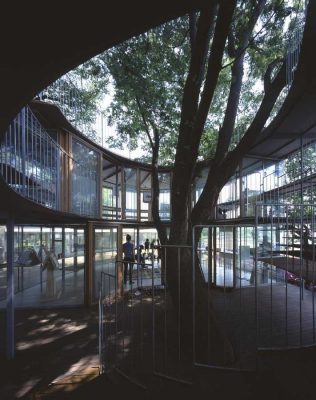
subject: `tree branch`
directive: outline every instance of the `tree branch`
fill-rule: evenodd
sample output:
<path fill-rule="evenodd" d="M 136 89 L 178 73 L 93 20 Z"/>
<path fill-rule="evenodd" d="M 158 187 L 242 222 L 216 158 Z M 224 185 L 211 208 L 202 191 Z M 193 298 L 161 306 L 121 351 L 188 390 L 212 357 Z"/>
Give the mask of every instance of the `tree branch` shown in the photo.
<path fill-rule="evenodd" d="M 160 192 L 159 185 L 158 164 L 159 158 L 160 134 L 158 129 L 154 129 L 154 146 L 152 154 L 152 191 L 153 195 L 152 202 L 152 215 L 155 226 L 156 227 L 161 244 L 166 244 L 167 240 L 166 227 L 162 224 L 159 212 L 159 196 Z"/>
<path fill-rule="evenodd" d="M 260 34 L 268 24 L 272 18 L 276 13 L 274 12 L 269 18 L 266 22 L 260 29 L 253 37 L 249 39 L 248 45 L 244 47 L 243 51 L 246 51 L 248 47 L 249 47 L 251 43 L 253 43 L 255 38 L 260 35 Z M 232 65 L 235 61 L 235 60 L 232 61 L 222 66 L 222 69 L 224 69 Z M 262 50 L 258 47 L 256 47 L 258 52 Z M 282 4 L 285 1 L 281 1 Z M 237 55 L 236 58 L 238 57 Z"/>
<path fill-rule="evenodd" d="M 189 27 L 190 39 L 191 51 L 192 51 L 194 44 L 196 40 L 196 33 L 197 29 L 196 26 L 197 20 L 197 16 L 195 12 L 194 12 L 189 15 Z"/>
<path fill-rule="evenodd" d="M 264 84 L 264 92 L 266 93 L 268 91 L 272 81 L 272 73 L 276 65 L 282 61 L 280 58 L 276 58 L 278 59 L 273 60 L 268 66 L 263 78 Z"/>
<path fill-rule="evenodd" d="M 254 143 L 258 136 L 262 130 L 282 90 L 286 84 L 286 62 L 284 58 L 282 65 L 279 71 L 274 79 L 271 83 L 268 89 L 263 98 L 255 117 L 241 140 L 234 150 L 230 153 L 225 161 L 225 163 L 231 162 L 237 166 L 242 157 L 241 154 L 246 154 L 249 149 Z"/>
<path fill-rule="evenodd" d="M 153 152 L 154 150 L 154 144 L 152 139 L 150 133 L 146 119 L 144 113 L 143 109 L 142 109 L 140 101 L 137 95 L 136 96 L 136 102 L 140 113 L 144 124 L 146 134 L 150 143 L 150 145 Z"/>
<path fill-rule="evenodd" d="M 210 169 L 207 180 L 202 193 L 192 212 L 191 217 L 193 224 L 200 224 L 205 223 L 213 211 L 216 204 L 218 194 L 227 181 L 233 174 L 244 156 L 255 142 L 263 128 L 272 110 L 274 105 L 286 83 L 286 68 L 284 59 L 282 66 L 277 75 L 271 84 L 268 91 L 265 95 L 254 119 L 241 140 L 234 150 L 229 153 L 220 165 L 214 164 L 216 171 L 220 168 L 221 174 L 216 173 L 211 167 Z"/>
<path fill-rule="evenodd" d="M 200 92 L 201 80 L 205 70 L 203 61 L 208 47 L 205 41 L 205 34 L 202 34 L 201 25 L 210 32 L 213 25 L 213 20 L 217 6 L 214 1 L 206 12 L 201 11 L 197 35 L 195 51 L 193 54 L 189 73 L 184 92 L 180 126 L 174 170 L 174 176 L 172 186 L 172 194 L 171 198 L 173 215 L 170 240 L 186 241 L 188 227 L 185 221 L 188 215 L 188 207 L 191 189 L 191 182 L 193 175 L 198 154 L 198 149 L 205 123 L 216 86 L 221 66 L 222 58 L 229 29 L 236 3 L 236 0 L 224 0 L 220 2 L 214 36 L 208 61 L 208 65 L 206 77 L 206 81 L 202 95 L 202 100 L 198 104 Z M 196 72 L 199 73 L 198 81 Z"/>
<path fill-rule="evenodd" d="M 199 17 L 196 35 L 196 39 L 192 49 L 190 65 L 188 74 L 184 88 L 183 94 L 180 127 L 180 132 L 183 131 L 183 127 L 186 126 L 191 125 L 197 110 L 200 91 L 204 73 L 205 58 L 208 50 L 209 40 L 210 34 L 211 34 L 217 1 L 215 0 L 211 0 L 204 9 L 202 9 Z"/>
<path fill-rule="evenodd" d="M 215 160 L 219 163 L 224 159 L 228 150 L 234 130 L 242 86 L 242 82 L 244 73 L 244 69 L 243 67 L 244 63 L 245 49 L 248 47 L 251 36 L 256 23 L 263 10 L 266 0 L 260 0 L 254 8 L 247 25 L 241 34 L 241 39 L 238 47 L 236 51 L 236 59 L 232 67 L 232 74 L 230 90 L 227 103 L 223 124 L 219 132 L 217 146 L 215 154 Z"/>
<path fill-rule="evenodd" d="M 218 16 L 212 45 L 208 63 L 205 83 L 201 98 L 197 115 L 192 146 L 197 153 L 199 144 L 209 110 L 213 97 L 221 68 L 221 64 L 225 46 L 234 12 L 236 5 L 236 0 L 228 1 L 222 1 L 219 8 Z"/>
<path fill-rule="evenodd" d="M 228 35 L 227 49 L 228 55 L 231 58 L 235 58 L 236 56 L 235 39 L 234 34 L 231 28 Z"/>

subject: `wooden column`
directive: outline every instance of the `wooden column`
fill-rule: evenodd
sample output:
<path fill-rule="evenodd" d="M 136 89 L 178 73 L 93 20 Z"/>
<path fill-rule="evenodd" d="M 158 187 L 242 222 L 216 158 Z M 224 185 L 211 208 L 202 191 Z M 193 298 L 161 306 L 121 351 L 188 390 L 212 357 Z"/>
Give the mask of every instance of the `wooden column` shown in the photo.
<path fill-rule="evenodd" d="M 241 218 L 245 216 L 245 199 L 243 189 L 243 165 L 242 160 L 239 165 L 239 181 L 240 183 L 239 192 L 240 198 L 239 196 L 240 211 L 239 215 Z"/>
<path fill-rule="evenodd" d="M 136 170 L 136 184 L 137 202 L 137 221 L 140 222 L 141 220 L 141 192 L 140 188 L 141 184 L 140 174 L 140 170 L 138 167 Z"/>
<path fill-rule="evenodd" d="M 123 167 L 121 169 L 121 208 L 122 206 L 121 215 L 121 219 L 124 220 L 126 219 L 126 194 L 125 175 L 125 171 Z"/>

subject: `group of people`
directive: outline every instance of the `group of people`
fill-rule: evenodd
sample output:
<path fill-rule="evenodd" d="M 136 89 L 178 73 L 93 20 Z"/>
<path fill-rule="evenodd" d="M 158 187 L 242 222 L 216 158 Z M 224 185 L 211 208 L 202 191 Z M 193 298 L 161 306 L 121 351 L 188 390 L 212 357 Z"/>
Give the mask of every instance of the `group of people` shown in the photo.
<path fill-rule="evenodd" d="M 154 250 L 155 249 L 159 248 L 160 245 L 159 240 L 154 239 L 150 242 L 148 238 L 145 240 L 144 245 L 141 244 L 136 254 L 135 253 L 134 245 L 131 241 L 131 237 L 128 233 L 126 236 L 126 241 L 123 245 L 123 249 L 124 257 L 123 259 L 124 263 L 124 284 L 128 283 L 127 282 L 127 276 L 129 279 L 129 283 L 132 284 L 134 283 L 132 279 L 133 267 L 135 262 L 145 263 L 145 257 L 153 256 Z M 158 259 L 159 257 L 159 250 L 158 251 Z M 151 254 L 150 252 L 151 249 Z"/>
<path fill-rule="evenodd" d="M 149 254 L 149 250 L 151 250 L 153 253 L 153 250 L 158 248 L 160 245 L 159 241 L 158 239 L 154 239 L 150 242 L 149 243 L 149 239 L 147 238 L 144 243 L 144 244 L 143 248 L 145 249 L 145 253 Z"/>

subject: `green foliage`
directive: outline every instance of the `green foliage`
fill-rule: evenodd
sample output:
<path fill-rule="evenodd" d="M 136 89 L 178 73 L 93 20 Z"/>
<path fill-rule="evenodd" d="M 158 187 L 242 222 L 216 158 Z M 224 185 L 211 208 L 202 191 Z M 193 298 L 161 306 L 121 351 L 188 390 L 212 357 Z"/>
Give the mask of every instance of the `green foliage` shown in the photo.
<path fill-rule="evenodd" d="M 291 182 L 299 179 L 302 174 L 302 178 L 315 172 L 315 163 L 316 151 L 315 146 L 311 145 L 313 146 L 304 147 L 302 151 L 302 156 L 301 152 L 296 152 L 286 160 L 284 165 L 285 171 Z M 303 156 L 303 165 L 302 162 L 302 158 Z"/>
<path fill-rule="evenodd" d="M 103 187 L 102 190 L 102 205 L 105 206 L 109 207 L 113 207 L 115 206 L 116 198 L 117 197 L 113 196 L 113 189 L 108 187 Z"/>
<path fill-rule="evenodd" d="M 288 36 L 284 34 L 286 19 L 292 13 L 296 12 L 296 5 L 291 7 L 287 6 L 282 0 L 267 2 L 267 3 L 259 20 L 251 36 L 249 45 L 245 50 L 244 76 L 238 108 L 238 112 L 235 124 L 235 129 L 231 141 L 229 149 L 232 150 L 238 143 L 255 116 L 264 94 L 263 87 L 263 77 L 269 64 L 273 61 L 284 56 L 287 50 L 288 42 Z M 207 130 L 210 126 L 214 130 L 219 130 L 225 115 L 230 83 L 231 83 L 231 73 L 230 68 L 234 61 L 227 53 L 223 61 L 223 68 L 218 81 L 214 98 L 210 110 L 205 131 L 202 137 L 200 149 L 200 156 L 209 158 L 214 155 L 217 141 L 213 140 L 209 142 L 206 138 L 208 134 Z M 241 1 L 235 15 L 231 30 L 234 48 L 238 48 L 252 11 L 253 2 Z M 274 116 L 284 100 L 284 96 L 281 96 L 275 107 L 273 114 Z M 277 68 L 275 68 L 272 75 L 272 79 Z M 209 143 L 211 147 L 207 147 Z"/>
<path fill-rule="evenodd" d="M 303 147 L 302 153 L 299 151 L 291 155 L 284 163 L 284 170 L 287 176 L 289 183 L 293 183 L 301 178 L 303 179 L 316 172 L 315 164 L 316 150 L 314 145 Z M 293 205 L 304 204 L 304 216 L 312 216 L 314 213 L 314 207 L 308 206 L 308 204 L 315 204 L 316 200 L 316 188 L 312 186 L 308 186 L 301 191 L 295 191 L 291 192 L 286 195 L 286 202 Z M 289 215 L 292 217 L 300 217 L 302 211 L 295 206 L 292 210 L 290 207 Z M 301 162 L 303 157 L 303 163 Z"/>
<path fill-rule="evenodd" d="M 246 50 L 244 69 L 244 76 L 236 124 L 236 130 L 238 133 L 238 142 L 257 113 L 258 107 L 264 95 L 263 78 L 269 65 L 274 61 L 278 59 L 282 59 L 286 53 L 288 48 L 288 36 L 284 34 L 285 30 L 286 20 L 295 10 L 287 6 L 283 0 L 276 0 L 272 1 L 267 1 L 262 13 L 252 33 L 249 45 Z M 243 35 L 241 29 L 245 24 L 251 10 L 249 4 L 254 2 L 243 2 L 249 5 L 243 9 L 238 8 L 238 12 L 235 18 L 234 31 L 234 36 L 238 38 Z M 284 100 L 284 96 L 281 96 L 280 101 L 276 104 L 269 120 L 270 121 L 280 107 Z M 271 80 L 277 71 L 278 65 L 272 71 Z M 233 149 L 236 136 L 236 133 L 231 145 Z"/>
<path fill-rule="evenodd" d="M 201 139 L 199 159 L 201 160 L 205 160 L 211 158 L 215 155 L 215 151 L 217 142 L 217 130 L 213 129 L 209 127 L 205 129 Z"/>
<path fill-rule="evenodd" d="M 188 40 L 188 23 L 186 19 L 178 19 L 129 40 L 111 49 L 100 56 L 106 65 L 113 81 L 114 93 L 108 116 L 109 125 L 115 123 L 118 135 L 109 139 L 110 145 L 120 147 L 127 142 L 131 151 L 140 145 L 147 157 L 152 152 L 148 136 L 153 140 L 153 130 L 157 129 L 160 133 L 160 144 L 162 151 L 161 157 L 167 162 L 173 160 L 174 156 L 175 137 L 178 127 L 181 108 L 181 98 L 185 81 L 186 70 L 189 61 Z"/>
<path fill-rule="evenodd" d="M 69 119 L 76 119 L 93 138 L 97 135 L 93 128 L 94 119 L 107 85 L 110 81 L 113 91 L 112 101 L 106 114 L 109 125 L 115 125 L 116 134 L 108 138 L 109 147 L 122 148 L 127 145 L 130 151 L 140 147 L 144 153 L 141 161 L 150 161 L 152 152 L 152 146 L 155 142 L 153 132 L 159 131 L 159 158 L 161 164 L 172 164 L 175 158 L 181 112 L 183 92 L 189 68 L 191 53 L 189 38 L 189 17 L 184 16 L 128 40 L 100 54 L 68 74 L 60 80 L 76 100 L 76 110 L 64 100 L 64 110 Z M 245 53 L 244 76 L 238 107 L 238 113 L 229 149 L 234 149 L 254 118 L 264 94 L 263 85 L 263 77 L 269 64 L 275 60 L 283 57 L 288 49 L 288 41 L 293 30 L 299 28 L 303 22 L 302 4 L 301 0 L 267 0 L 262 13 L 251 34 L 249 43 L 246 48 L 240 49 L 249 21 L 258 1 L 246 0 L 239 0 L 231 27 L 231 47 L 240 52 L 233 55 L 228 50 L 228 42 L 214 96 L 205 125 L 199 149 L 199 159 L 208 159 L 214 156 L 220 128 L 223 124 L 232 76 L 231 67 L 240 54 Z M 272 114 L 276 114 L 286 95 L 285 91 L 276 104 Z M 276 74 L 277 66 L 272 70 L 271 79 Z M 61 93 L 57 97 L 62 98 Z"/>

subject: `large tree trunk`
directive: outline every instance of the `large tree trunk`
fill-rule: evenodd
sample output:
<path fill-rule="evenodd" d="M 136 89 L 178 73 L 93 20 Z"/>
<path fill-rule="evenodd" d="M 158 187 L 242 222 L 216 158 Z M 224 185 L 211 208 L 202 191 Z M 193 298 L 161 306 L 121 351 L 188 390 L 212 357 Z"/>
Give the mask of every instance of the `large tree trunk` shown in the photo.
<path fill-rule="evenodd" d="M 181 331 L 183 335 L 183 339 L 190 349 L 194 334 L 199 334 L 196 343 L 200 361 L 226 365 L 234 361 L 234 354 L 231 344 L 217 321 L 210 299 L 206 283 L 195 252 L 196 244 L 199 238 L 199 231 L 194 244 L 192 241 L 192 226 L 208 223 L 213 215 L 220 190 L 234 172 L 243 156 L 254 142 L 261 131 L 284 84 L 284 65 L 267 90 L 257 114 L 235 151 L 229 152 L 229 147 L 234 127 L 242 83 L 244 51 L 248 45 L 251 33 L 266 1 L 260 0 L 252 15 L 240 41 L 240 48 L 236 49 L 236 59 L 232 69 L 232 83 L 225 116 L 219 139 L 215 158 L 211 164 L 204 189 L 194 209 L 190 213 L 191 192 L 199 144 L 222 65 L 223 54 L 236 2 L 223 0 L 219 5 L 214 35 L 205 76 L 204 89 L 200 97 L 201 84 L 204 74 L 208 44 L 206 38 L 214 28 L 213 19 L 217 9 L 217 1 L 210 1 L 201 14 L 196 32 L 192 38 L 196 40 L 193 48 L 189 73 L 184 90 L 181 119 L 173 177 L 171 197 L 172 215 L 169 243 L 176 248 L 183 245 L 192 246 L 190 250 L 186 248 L 182 250 L 181 265 L 181 274 L 178 268 L 178 250 L 168 248 L 167 257 L 167 284 L 171 294 L 175 308 L 180 314 Z M 167 243 L 158 216 L 154 217 L 159 234 L 163 237 L 162 243 Z M 159 197 L 159 188 L 155 193 L 155 186 L 158 187 L 158 172 L 153 170 L 157 177 L 153 178 L 155 199 Z M 207 344 L 211 345 L 210 356 L 205 358 Z M 194 272 L 192 267 L 193 255 L 195 259 L 195 267 Z M 158 213 L 158 202 L 154 205 Z M 193 313 L 195 317 L 195 330 L 193 322 Z M 210 343 L 207 334 L 212 338 Z M 196 304 L 193 310 L 193 300 Z"/>
<path fill-rule="evenodd" d="M 183 96 L 181 119 L 173 177 L 171 196 L 172 214 L 169 243 L 176 248 L 180 245 L 192 246 L 192 226 L 189 212 L 191 199 L 192 184 L 198 153 L 199 143 L 222 65 L 221 64 L 227 36 L 235 7 L 237 1 L 225 0 L 219 3 L 213 41 L 208 60 L 206 59 L 209 43 L 208 38 L 214 27 L 214 19 L 218 2 L 210 1 L 205 9 L 201 11 L 197 30 L 195 43 L 193 47 L 190 67 Z M 182 340 L 188 350 L 192 349 L 193 338 L 194 334 L 198 333 L 197 343 L 200 349 L 199 354 L 204 354 L 207 343 L 207 327 L 209 327 L 212 338 L 213 349 L 211 362 L 222 365 L 230 363 L 234 360 L 232 348 L 216 320 L 207 293 L 207 286 L 197 262 L 194 272 L 192 266 L 192 249 L 184 248 L 182 252 L 180 271 L 180 276 L 177 269 L 178 253 L 176 249 L 169 249 L 167 253 L 167 282 L 175 308 L 180 314 Z M 204 89 L 200 99 L 200 91 L 207 61 Z M 196 306 L 193 310 L 193 278 L 195 282 L 195 293 L 194 298 Z M 195 312 L 196 330 L 193 326 L 193 311 Z M 216 190 L 214 199 L 218 194 Z"/>
<path fill-rule="evenodd" d="M 174 308 L 177 314 L 180 327 L 182 348 L 185 348 L 187 353 L 192 355 L 193 343 L 195 351 L 195 361 L 199 363 L 224 366 L 225 365 L 232 365 L 235 360 L 233 348 L 228 338 L 216 317 L 216 314 L 212 306 L 210 294 L 207 283 L 203 274 L 195 248 L 182 248 L 179 252 L 177 248 L 167 248 L 167 268 L 166 272 L 167 282 L 167 286 L 172 298 Z M 193 270 L 193 255 L 195 258 L 195 267 Z M 179 253 L 181 263 L 178 265 L 179 257 Z"/>
<path fill-rule="evenodd" d="M 213 40 L 209 56 L 203 92 L 200 99 L 200 91 L 205 71 L 206 57 L 209 45 L 208 37 L 215 26 L 213 22 L 217 5 L 217 1 L 210 1 L 200 15 L 196 37 L 196 43 L 192 51 L 191 62 L 183 96 L 179 133 L 173 175 L 171 198 L 172 210 L 172 216 L 170 234 L 170 241 L 174 244 L 186 244 L 188 239 L 188 207 L 191 200 L 191 184 L 193 180 L 200 140 L 213 97 L 217 82 L 222 66 L 222 61 L 225 45 L 236 4 L 236 0 L 223 0 L 219 6 Z"/>

